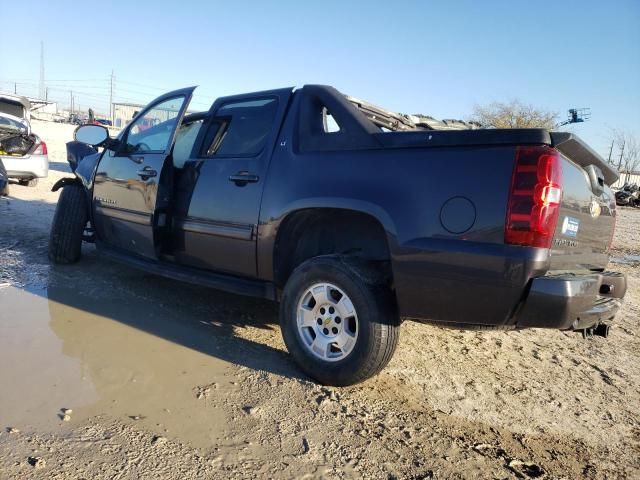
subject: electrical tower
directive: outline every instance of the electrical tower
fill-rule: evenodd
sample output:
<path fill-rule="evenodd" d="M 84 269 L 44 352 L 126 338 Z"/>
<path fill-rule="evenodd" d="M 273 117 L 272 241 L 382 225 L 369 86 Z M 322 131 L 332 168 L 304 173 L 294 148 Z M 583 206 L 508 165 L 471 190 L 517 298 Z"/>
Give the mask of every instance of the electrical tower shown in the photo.
<path fill-rule="evenodd" d="M 590 108 L 574 108 L 568 110 L 568 119 L 556 125 L 556 128 L 566 125 L 576 123 L 581 123 L 589 120 L 591 115 Z"/>
<path fill-rule="evenodd" d="M 44 50 L 43 41 L 41 41 L 40 69 L 39 90 L 39 98 L 41 99 L 45 98 L 46 94 L 45 81 L 44 58 Z"/>

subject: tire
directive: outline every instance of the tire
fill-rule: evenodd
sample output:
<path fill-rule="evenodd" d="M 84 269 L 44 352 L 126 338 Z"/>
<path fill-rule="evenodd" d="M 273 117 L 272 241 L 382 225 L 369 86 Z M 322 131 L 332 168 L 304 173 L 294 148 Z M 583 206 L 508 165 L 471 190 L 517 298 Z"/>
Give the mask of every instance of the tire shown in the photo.
<path fill-rule="evenodd" d="M 38 182 L 38 178 L 31 178 L 33 179 L 23 180 L 19 180 L 19 184 L 22 186 L 33 187 L 37 186 Z"/>
<path fill-rule="evenodd" d="M 48 256 L 53 263 L 62 264 L 68 264 L 75 263 L 80 257 L 83 232 L 88 219 L 87 199 L 82 186 L 77 184 L 67 184 L 63 189 L 60 195 L 51 227 Z"/>
<path fill-rule="evenodd" d="M 288 350 L 303 371 L 312 378 L 325 385 L 342 386 L 356 384 L 379 373 L 388 363 L 394 354 L 399 339 L 400 321 L 394 296 L 387 285 L 368 282 L 370 267 L 356 265 L 341 256 L 319 256 L 306 261 L 294 270 L 285 286 L 280 308 L 280 321 L 283 338 Z M 351 305 L 354 316 L 345 315 L 344 321 L 336 315 L 346 311 L 344 305 Z M 298 326 L 298 317 L 307 319 L 306 326 Z M 316 345 L 317 337 L 322 354 L 317 353 L 311 345 Z M 328 312 L 331 308 L 323 310 L 323 305 L 335 306 L 335 312 Z M 345 347 L 338 348 L 337 341 L 339 336 Z M 302 309 L 309 312 L 309 316 L 302 315 Z M 322 336 L 322 331 L 330 336 Z M 329 348 L 323 348 L 326 342 Z M 343 301 L 344 294 L 348 298 Z"/>

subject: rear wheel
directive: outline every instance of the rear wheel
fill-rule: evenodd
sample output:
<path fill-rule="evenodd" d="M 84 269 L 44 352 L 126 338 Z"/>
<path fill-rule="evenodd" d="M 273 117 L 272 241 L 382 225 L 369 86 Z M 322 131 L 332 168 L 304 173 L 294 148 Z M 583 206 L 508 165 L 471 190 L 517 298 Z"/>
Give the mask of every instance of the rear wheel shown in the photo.
<path fill-rule="evenodd" d="M 31 178 L 33 179 L 19 180 L 19 184 L 23 186 L 33 187 L 37 186 L 38 182 L 38 178 Z"/>
<path fill-rule="evenodd" d="M 348 263 L 340 256 L 321 256 L 306 261 L 294 271 L 286 284 L 281 305 L 280 320 L 283 337 L 289 351 L 304 372 L 321 383 L 329 385 L 344 386 L 360 382 L 376 374 L 384 368 L 392 357 L 399 339 L 400 322 L 392 293 L 386 285 L 371 284 L 364 281 L 367 276 L 366 272 L 357 272 L 358 267 Z"/>
<path fill-rule="evenodd" d="M 60 195 L 51 227 L 49 246 L 49 258 L 53 263 L 68 264 L 76 262 L 80 257 L 83 232 L 88 220 L 87 200 L 82 186 L 75 184 L 68 184 L 63 189 Z"/>

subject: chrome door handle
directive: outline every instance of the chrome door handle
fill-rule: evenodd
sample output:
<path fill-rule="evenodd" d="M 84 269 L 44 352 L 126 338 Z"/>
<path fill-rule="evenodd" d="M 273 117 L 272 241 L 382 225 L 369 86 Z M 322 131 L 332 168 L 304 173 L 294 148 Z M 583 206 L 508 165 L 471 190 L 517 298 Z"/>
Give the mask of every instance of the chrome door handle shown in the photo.
<path fill-rule="evenodd" d="M 137 171 L 137 175 L 141 177 L 144 181 L 145 180 L 152 177 L 156 177 L 157 175 L 157 171 L 153 170 L 151 167 L 147 166 L 148 167 L 145 167 L 141 170 Z"/>
<path fill-rule="evenodd" d="M 255 183 L 259 181 L 259 176 L 254 174 L 250 174 L 247 172 L 239 172 L 234 175 L 230 175 L 228 179 L 232 182 L 239 186 L 243 186 L 249 183 Z"/>

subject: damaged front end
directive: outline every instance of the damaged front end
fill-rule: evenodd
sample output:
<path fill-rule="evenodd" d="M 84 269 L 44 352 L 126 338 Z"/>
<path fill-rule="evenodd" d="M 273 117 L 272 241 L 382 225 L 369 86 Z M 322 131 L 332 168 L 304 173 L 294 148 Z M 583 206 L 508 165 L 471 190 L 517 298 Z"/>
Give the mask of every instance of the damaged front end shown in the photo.
<path fill-rule="evenodd" d="M 65 177 L 58 180 L 52 187 L 53 193 L 68 184 L 77 183 L 83 186 L 90 202 L 91 192 L 95 170 L 101 154 L 97 149 L 81 142 L 75 141 L 71 141 L 66 143 L 67 155 L 67 160 L 75 177 Z"/>

